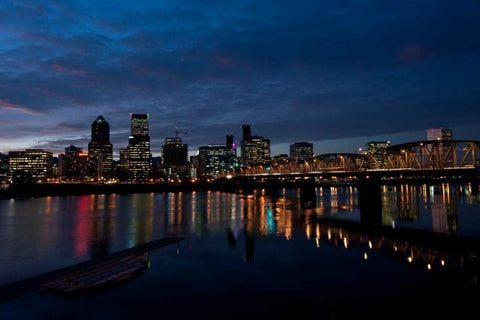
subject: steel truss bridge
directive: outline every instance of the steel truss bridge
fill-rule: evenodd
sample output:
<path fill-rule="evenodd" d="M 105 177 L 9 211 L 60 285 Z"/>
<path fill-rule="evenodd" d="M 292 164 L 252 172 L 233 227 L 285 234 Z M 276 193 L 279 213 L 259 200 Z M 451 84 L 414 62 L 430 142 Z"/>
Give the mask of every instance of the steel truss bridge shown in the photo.
<path fill-rule="evenodd" d="M 336 174 L 342 176 L 363 172 L 379 173 L 386 172 L 393 174 L 397 173 L 420 172 L 435 174 L 436 173 L 449 175 L 451 173 L 466 172 L 465 169 L 475 172 L 480 168 L 480 141 L 458 140 L 434 140 L 411 142 L 388 147 L 382 153 L 369 155 L 353 153 L 334 153 L 318 155 L 309 161 L 301 162 L 285 160 L 265 165 L 257 165 L 244 168 L 236 175 L 251 176 L 280 175 L 286 176 L 299 175 L 324 175 L 331 176 Z"/>

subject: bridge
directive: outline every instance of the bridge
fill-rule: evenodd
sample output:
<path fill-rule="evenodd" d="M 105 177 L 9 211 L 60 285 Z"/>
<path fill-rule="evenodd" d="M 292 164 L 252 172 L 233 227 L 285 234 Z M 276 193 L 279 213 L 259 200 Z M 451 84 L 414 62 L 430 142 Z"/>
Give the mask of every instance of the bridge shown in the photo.
<path fill-rule="evenodd" d="M 287 160 L 265 164 L 250 166 L 239 170 L 233 176 L 254 177 L 317 177 L 329 179 L 337 177 L 344 178 L 355 178 L 367 175 L 381 177 L 432 176 L 478 176 L 480 171 L 480 141 L 458 140 L 431 140 L 412 142 L 391 146 L 380 153 L 374 154 L 340 153 L 333 153 L 318 155 L 307 161 L 303 162 Z"/>
<path fill-rule="evenodd" d="M 435 140 L 411 142 L 392 146 L 387 148 L 381 153 L 368 155 L 351 153 L 325 154 L 316 156 L 309 161 L 301 162 L 287 159 L 266 164 L 251 166 L 239 169 L 227 176 L 218 178 L 214 183 L 218 190 L 227 191 L 244 194 L 253 194 L 255 189 L 264 189 L 267 196 L 278 197 L 280 188 L 299 188 L 303 208 L 309 208 L 315 204 L 315 189 L 318 184 L 345 183 L 353 183 L 358 187 L 360 207 L 366 212 L 381 212 L 381 201 L 380 184 L 397 183 L 401 181 L 427 183 L 436 183 L 450 180 L 468 182 L 480 181 L 480 141 L 454 140 L 445 141 Z M 378 222 L 375 214 L 369 214 L 370 218 L 374 224 Z"/>

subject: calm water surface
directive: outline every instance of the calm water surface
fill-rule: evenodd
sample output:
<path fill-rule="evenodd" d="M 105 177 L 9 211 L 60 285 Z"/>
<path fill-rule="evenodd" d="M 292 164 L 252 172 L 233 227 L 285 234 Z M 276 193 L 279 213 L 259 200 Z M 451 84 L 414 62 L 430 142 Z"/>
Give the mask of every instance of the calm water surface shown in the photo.
<path fill-rule="evenodd" d="M 304 209 L 299 199 L 300 190 L 282 190 L 279 198 L 273 199 L 260 190 L 249 196 L 216 192 L 189 192 L 157 194 L 94 195 L 7 200 L 0 200 L 0 285 L 23 279 L 168 236 L 180 236 L 186 238 L 181 243 L 150 252 L 150 268 L 141 276 L 108 290 L 71 299 L 39 292 L 34 292 L 0 303 L 0 319 L 77 319 L 93 318 L 123 319 L 153 314 L 162 319 L 213 319 L 278 318 L 288 314 L 295 318 L 322 319 L 356 318 L 380 308 L 392 316 L 409 307 L 404 302 L 395 304 L 399 296 L 415 299 L 415 288 L 435 278 L 439 270 L 460 268 L 472 255 L 450 254 L 439 248 L 423 248 L 410 239 L 391 239 L 380 236 L 371 237 L 356 230 L 324 224 L 322 218 L 359 222 L 366 213 L 359 210 L 357 188 L 348 187 L 317 188 L 313 208 Z M 382 187 L 382 210 L 377 219 L 385 226 L 431 231 L 448 235 L 480 238 L 480 199 L 477 185 L 406 185 Z M 453 315 L 463 306 L 453 304 L 450 309 Z"/>

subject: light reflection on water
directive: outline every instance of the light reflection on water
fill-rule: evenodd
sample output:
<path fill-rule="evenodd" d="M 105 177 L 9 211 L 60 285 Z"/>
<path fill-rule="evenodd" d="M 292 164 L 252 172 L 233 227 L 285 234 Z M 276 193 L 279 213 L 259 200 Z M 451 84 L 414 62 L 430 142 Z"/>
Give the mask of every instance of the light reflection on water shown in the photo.
<path fill-rule="evenodd" d="M 338 187 L 316 188 L 313 208 L 302 209 L 299 189 L 282 190 L 278 199 L 272 199 L 265 195 L 265 190 L 258 190 L 252 195 L 241 195 L 217 192 L 184 192 L 160 194 L 90 195 L 62 197 L 50 197 L 22 200 L 0 200 L 0 259 L 2 266 L 0 280 L 2 284 L 83 261 L 103 256 L 109 253 L 167 236 L 210 238 L 226 235 L 229 246 L 235 246 L 240 237 L 245 237 L 245 261 L 255 261 L 254 238 L 280 237 L 289 240 L 293 237 L 304 237 L 313 241 L 319 248 L 324 241 L 348 249 L 352 244 L 372 247 L 372 241 L 387 241 L 383 239 L 368 239 L 360 233 L 343 228 L 326 226 L 320 222 L 322 218 L 329 217 L 351 221 L 361 221 L 357 188 L 350 186 Z M 444 184 L 435 186 L 423 185 L 383 186 L 381 194 L 382 210 L 380 217 L 381 225 L 426 230 L 451 235 L 461 235 L 480 238 L 480 201 L 477 186 Z M 411 246 L 405 246 L 392 242 L 389 247 L 393 252 L 401 251 L 408 257 L 407 249 L 413 250 Z M 363 250 L 362 259 L 369 259 L 368 250 Z"/>

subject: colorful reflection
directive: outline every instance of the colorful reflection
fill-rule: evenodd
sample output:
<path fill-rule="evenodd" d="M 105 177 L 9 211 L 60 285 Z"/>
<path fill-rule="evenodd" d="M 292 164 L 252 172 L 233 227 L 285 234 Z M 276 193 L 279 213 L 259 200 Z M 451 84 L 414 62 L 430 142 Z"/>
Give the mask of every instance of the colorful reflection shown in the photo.
<path fill-rule="evenodd" d="M 77 210 L 75 213 L 75 223 L 74 246 L 74 258 L 82 258 L 86 256 L 90 245 L 91 240 L 90 221 L 90 216 L 91 210 L 90 203 L 91 199 L 90 196 L 85 195 L 83 196 L 78 196 L 77 199 L 78 201 Z"/>
<path fill-rule="evenodd" d="M 479 252 L 469 246 L 468 239 L 463 243 L 467 246 L 463 247 L 452 248 L 447 239 L 443 238 L 434 245 L 433 241 L 426 244 L 421 235 L 414 233 L 409 235 L 403 234 L 403 236 L 373 235 L 369 232 L 362 232 L 351 228 L 351 226 L 333 226 L 329 223 L 317 222 L 309 229 L 315 232 L 314 237 L 316 246 L 320 247 L 322 242 L 328 243 L 337 247 L 342 247 L 347 249 L 351 247 L 360 252 L 359 259 L 366 260 L 375 253 L 379 253 L 400 262 L 432 271 L 437 271 L 441 272 L 461 269 L 477 265 L 479 262 L 478 256 Z M 471 274 L 475 277 L 479 275 Z"/>
<path fill-rule="evenodd" d="M 452 186 L 449 184 L 434 185 L 436 186 L 417 185 L 382 186 L 382 224 L 387 226 L 412 225 L 417 224 L 414 228 L 419 228 L 452 235 L 458 234 L 458 222 L 457 195 L 463 192 L 464 186 Z M 421 221 L 423 225 L 418 225 Z"/>
<path fill-rule="evenodd" d="M 423 230 L 446 235 L 465 235 L 480 238 L 480 220 L 475 215 L 480 207 L 479 185 L 470 184 L 460 185 L 443 184 L 435 185 L 404 185 L 382 186 L 380 196 L 381 212 L 360 212 L 357 186 L 316 187 L 309 195 L 309 207 L 303 206 L 299 189 L 282 189 L 273 199 L 260 190 L 248 195 L 214 192 L 143 193 L 118 195 L 88 195 L 64 197 L 50 197 L 17 201 L 0 201 L 0 217 L 4 223 L 0 225 L 0 233 L 4 239 L 0 257 L 6 261 L 16 256 L 20 262 L 25 256 L 38 261 L 59 257 L 59 264 L 71 264 L 73 260 L 86 260 L 100 257 L 112 252 L 131 247 L 167 236 L 198 237 L 221 237 L 227 248 L 244 249 L 244 261 L 255 262 L 258 240 L 276 236 L 288 240 L 300 237 L 313 240 L 318 248 L 326 242 L 348 249 L 358 246 L 365 246 L 360 259 L 371 259 L 371 249 L 382 247 L 383 252 L 390 252 L 392 257 L 402 252 L 401 260 L 406 262 L 425 261 L 432 270 L 443 265 L 447 266 L 451 261 L 458 262 L 458 256 L 435 255 L 406 238 L 403 243 L 387 238 L 368 238 L 345 227 L 337 228 L 329 227 L 321 222 L 333 218 L 338 220 L 365 224 L 361 217 L 374 216 L 367 221 L 381 221 L 382 226 Z"/>

